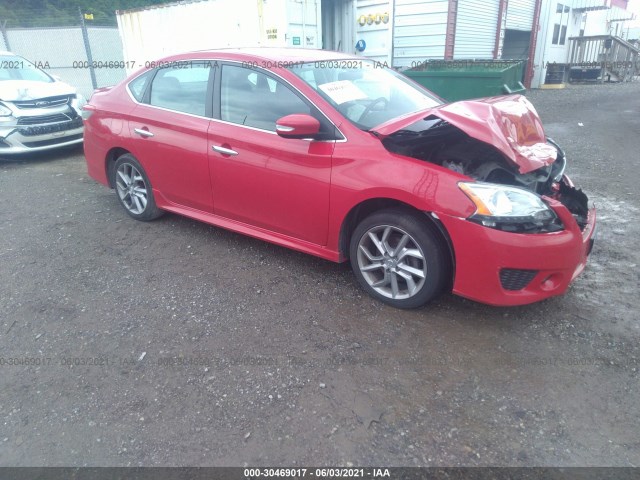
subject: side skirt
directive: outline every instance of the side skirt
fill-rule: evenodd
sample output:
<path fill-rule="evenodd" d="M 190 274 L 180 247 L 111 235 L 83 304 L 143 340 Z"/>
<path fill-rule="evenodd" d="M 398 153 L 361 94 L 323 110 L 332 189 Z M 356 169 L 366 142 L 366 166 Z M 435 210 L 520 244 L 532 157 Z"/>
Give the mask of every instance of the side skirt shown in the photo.
<path fill-rule="evenodd" d="M 210 213 L 174 204 L 166 200 L 161 193 L 154 189 L 153 192 L 158 208 L 203 222 L 211 225 L 219 227 L 301 252 L 313 255 L 339 264 L 341 260 L 339 252 L 330 250 L 323 246 L 311 243 L 282 234 L 246 224 L 241 222 Z"/>

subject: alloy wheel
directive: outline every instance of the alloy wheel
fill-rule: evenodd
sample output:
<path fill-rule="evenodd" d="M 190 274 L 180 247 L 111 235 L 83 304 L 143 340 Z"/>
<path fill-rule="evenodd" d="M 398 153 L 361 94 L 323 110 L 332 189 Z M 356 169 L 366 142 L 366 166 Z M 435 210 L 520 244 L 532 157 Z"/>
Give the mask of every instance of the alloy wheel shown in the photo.
<path fill-rule="evenodd" d="M 136 215 L 140 215 L 145 211 L 148 201 L 148 195 L 147 186 L 143 177 L 136 167 L 128 163 L 123 163 L 118 166 L 116 173 L 116 188 L 120 199 L 127 210 Z"/>
<path fill-rule="evenodd" d="M 362 275 L 371 288 L 382 296 L 396 300 L 408 299 L 420 292 L 427 276 L 427 263 L 422 249 L 413 237 L 400 228 L 388 225 L 379 225 L 370 229 L 361 237 L 358 245 L 357 258 L 358 267 Z"/>

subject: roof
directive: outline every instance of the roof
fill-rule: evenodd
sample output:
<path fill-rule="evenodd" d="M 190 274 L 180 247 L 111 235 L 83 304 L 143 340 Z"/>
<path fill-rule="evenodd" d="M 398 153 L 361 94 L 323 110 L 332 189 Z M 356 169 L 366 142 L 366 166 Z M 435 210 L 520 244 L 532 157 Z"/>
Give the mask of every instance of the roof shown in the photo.
<path fill-rule="evenodd" d="M 211 0 L 177 0 L 179 1 L 168 2 L 160 4 L 149 5 L 147 6 L 134 8 L 123 10 L 115 10 L 116 15 L 120 15 L 139 12 L 157 9 L 191 4 L 196 3 L 207 2 Z"/>
<path fill-rule="evenodd" d="M 334 51 L 314 49 L 292 48 L 258 47 L 250 47 L 246 48 L 231 48 L 207 50 L 203 50 L 173 55 L 167 57 L 162 60 L 172 59 L 176 60 L 189 58 L 193 58 L 195 53 L 199 57 L 215 59 L 233 59 L 243 61 L 264 61 L 287 62 L 304 62 L 338 60 L 366 60 L 365 58 Z"/>

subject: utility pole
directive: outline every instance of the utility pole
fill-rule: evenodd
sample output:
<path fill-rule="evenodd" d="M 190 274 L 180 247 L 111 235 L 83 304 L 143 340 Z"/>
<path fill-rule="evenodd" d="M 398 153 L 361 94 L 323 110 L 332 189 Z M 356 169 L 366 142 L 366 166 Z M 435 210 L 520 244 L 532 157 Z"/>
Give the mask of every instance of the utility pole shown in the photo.
<path fill-rule="evenodd" d="M 90 73 L 92 84 L 94 91 L 97 87 L 97 81 L 95 72 L 89 39 L 88 33 L 85 22 L 85 18 L 80 6 L 78 7 L 78 11 L 80 18 L 82 34 Z"/>

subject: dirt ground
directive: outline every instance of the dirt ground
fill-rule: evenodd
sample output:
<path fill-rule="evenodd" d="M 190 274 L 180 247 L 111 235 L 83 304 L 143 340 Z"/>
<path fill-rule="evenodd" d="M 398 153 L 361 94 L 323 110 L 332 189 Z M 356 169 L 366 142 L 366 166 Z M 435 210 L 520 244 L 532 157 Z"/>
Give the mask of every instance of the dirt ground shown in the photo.
<path fill-rule="evenodd" d="M 128 218 L 111 191 L 88 178 L 81 149 L 0 163 L 0 466 L 211 466 L 215 465 L 496 466 L 640 466 L 639 242 L 640 83 L 631 84 L 573 86 L 561 91 L 534 91 L 528 95 L 539 110 L 548 133 L 566 149 L 570 162 L 568 172 L 599 207 L 599 233 L 588 267 L 565 296 L 520 308 L 491 308 L 447 294 L 419 311 L 401 311 L 384 306 L 363 293 L 346 265 L 337 265 L 170 214 L 148 225 Z"/>

